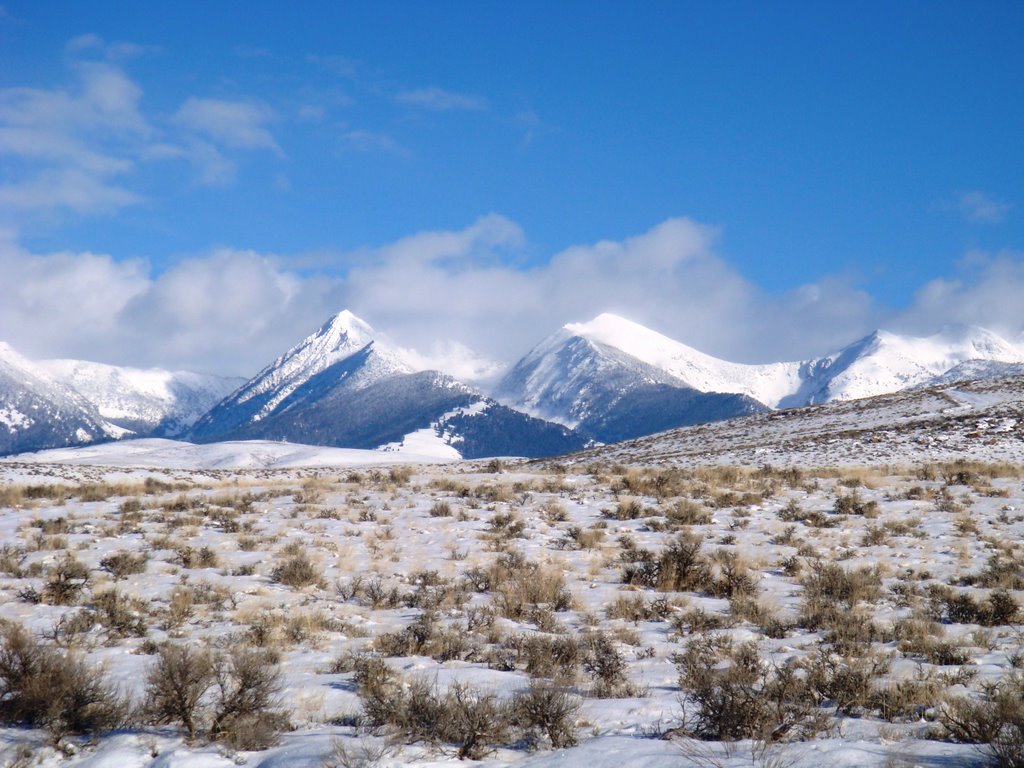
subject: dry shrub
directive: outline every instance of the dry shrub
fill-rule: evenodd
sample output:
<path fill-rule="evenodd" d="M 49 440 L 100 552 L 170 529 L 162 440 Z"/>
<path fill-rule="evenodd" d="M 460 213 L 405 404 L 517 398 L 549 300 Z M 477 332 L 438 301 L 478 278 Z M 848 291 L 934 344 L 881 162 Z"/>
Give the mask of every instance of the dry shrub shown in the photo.
<path fill-rule="evenodd" d="M 879 514 L 879 506 L 877 501 L 872 500 L 868 501 L 864 501 L 855 489 L 850 495 L 841 495 L 836 498 L 833 509 L 836 514 L 843 515 L 855 515 L 867 518 L 876 518 Z"/>
<path fill-rule="evenodd" d="M 444 501 L 437 501 L 430 508 L 429 513 L 431 517 L 452 517 L 452 510 L 450 504 Z"/>
<path fill-rule="evenodd" d="M 621 619 L 637 623 L 641 621 L 665 621 L 672 613 L 676 605 L 663 597 L 656 598 L 648 602 L 641 594 L 632 596 L 620 595 L 606 609 L 606 614 L 609 619 Z"/>
<path fill-rule="evenodd" d="M 143 710 L 145 718 L 156 724 L 181 724 L 186 730 L 190 741 L 194 739 L 201 724 L 201 701 L 216 679 L 214 659 L 209 652 L 182 645 L 164 644 L 147 676 L 147 683 Z"/>
<path fill-rule="evenodd" d="M 666 511 L 665 515 L 671 525 L 677 526 L 690 525 L 703 525 L 712 523 L 712 515 L 710 511 L 700 504 L 688 499 L 680 499 Z"/>
<path fill-rule="evenodd" d="M 526 691 L 517 693 L 511 701 L 501 701 L 494 694 L 483 692 L 463 683 L 454 683 L 446 692 L 423 678 L 404 681 L 380 658 L 362 657 L 355 660 L 355 679 L 365 718 L 371 725 L 391 727 L 405 741 L 455 745 L 459 759 L 479 760 L 493 752 L 498 745 L 527 737 L 535 741 L 539 733 L 545 736 L 555 748 L 576 744 L 575 716 L 579 706 L 578 701 L 562 689 L 536 684 Z"/>
<path fill-rule="evenodd" d="M 699 636 L 691 640 L 685 652 L 676 657 L 680 685 L 686 697 L 695 706 L 692 715 L 685 716 L 682 730 L 689 735 L 700 740 L 729 741 L 748 739 L 775 741 L 791 733 L 805 737 L 820 730 L 822 723 L 821 713 L 816 711 L 806 682 L 793 667 L 776 667 L 762 662 L 756 644 L 749 643 L 733 646 L 730 640 Z"/>
<path fill-rule="evenodd" d="M 613 640 L 605 632 L 589 632 L 582 638 L 581 645 L 583 653 L 581 661 L 583 667 L 591 676 L 594 681 L 592 693 L 596 698 L 607 698 L 625 697 L 637 695 L 638 691 L 627 678 L 627 665 Z"/>
<path fill-rule="evenodd" d="M 90 572 L 87 566 L 76 559 L 70 554 L 66 554 L 58 563 L 48 570 L 46 582 L 41 596 L 43 602 L 53 605 L 72 605 L 76 604 L 90 577 Z"/>
<path fill-rule="evenodd" d="M 241 648 L 218 660 L 216 675 L 217 694 L 209 733 L 212 740 L 224 742 L 236 749 L 263 749 L 276 743 L 278 736 L 288 725 L 287 716 L 280 710 L 278 700 L 281 684 L 281 680 L 276 653 Z"/>
<path fill-rule="evenodd" d="M 129 637 L 144 637 L 147 633 L 146 616 L 147 604 L 142 600 L 124 595 L 115 588 L 93 595 L 92 606 L 98 622 L 109 630 L 111 634 L 118 638 Z"/>
<path fill-rule="evenodd" d="M 583 650 L 580 643 L 576 638 L 566 635 L 518 635 L 508 638 L 505 642 L 505 648 L 515 653 L 514 664 L 523 667 L 530 678 L 547 678 L 565 684 L 572 683 L 576 677 L 577 668 L 582 660 Z"/>
<path fill-rule="evenodd" d="M 526 560 L 520 553 L 508 553 L 503 555 L 483 574 L 477 574 L 477 580 L 481 581 L 484 589 L 493 593 L 495 606 L 501 615 L 514 620 L 530 619 L 541 607 L 553 611 L 564 611 L 571 607 L 572 597 L 566 586 L 561 571 Z"/>
<path fill-rule="evenodd" d="M 978 601 L 968 593 L 954 590 L 944 585 L 932 585 L 929 597 L 929 611 L 938 620 L 958 624 L 978 624 L 984 626 L 1012 625 L 1020 614 L 1020 607 L 1012 595 L 1005 589 L 994 590 L 984 601 Z"/>
<path fill-rule="evenodd" d="M 444 662 L 457 659 L 464 660 L 473 655 L 477 650 L 467 633 L 457 629 L 446 629 L 439 626 L 436 614 L 431 611 L 424 611 L 412 624 L 399 632 L 382 634 L 375 639 L 374 646 L 383 656 L 405 656 L 418 655 L 429 656 L 440 662 Z"/>
<path fill-rule="evenodd" d="M 656 558 L 646 550 L 624 549 L 623 557 L 628 560 L 622 575 L 623 583 L 656 588 L 661 591 L 687 591 L 700 592 L 717 597 L 750 596 L 756 594 L 757 584 L 747 563 L 735 552 L 725 549 L 717 550 L 710 558 L 702 552 L 702 538 L 689 532 L 683 532 Z"/>
<path fill-rule="evenodd" d="M 533 681 L 528 689 L 517 694 L 513 701 L 513 716 L 518 727 L 524 730 L 530 743 L 536 743 L 541 738 L 546 738 L 552 748 L 557 749 L 575 746 L 578 742 L 576 720 L 581 704 L 581 700 L 566 689 L 537 681 Z"/>
<path fill-rule="evenodd" d="M 982 744 L 996 765 L 1002 768 L 1024 768 L 1024 679 L 1016 675 L 986 687 L 984 700 L 974 700 L 962 697 L 949 700 L 940 710 L 940 721 L 953 740 L 964 743 Z"/>
<path fill-rule="evenodd" d="M 116 580 L 121 580 L 128 576 L 145 572 L 148 556 L 145 552 L 135 555 L 130 552 L 122 550 L 100 559 L 100 568 L 108 572 Z"/>
<path fill-rule="evenodd" d="M 115 729 L 127 721 L 128 701 L 109 681 L 103 668 L 90 667 L 78 655 L 41 644 L 18 625 L 8 625 L 0 637 L 0 720 L 5 724 L 45 728 L 56 741 L 73 734 L 86 734 L 94 737 Z"/>
<path fill-rule="evenodd" d="M 881 574 L 877 567 L 872 568 L 867 566 L 856 569 L 847 570 L 838 564 L 821 560 L 815 560 L 809 563 L 810 573 L 800 582 L 804 588 L 805 599 L 821 598 L 845 605 L 850 609 L 860 601 L 872 602 L 881 597 Z"/>
<path fill-rule="evenodd" d="M 321 579 L 319 571 L 304 549 L 299 549 L 285 558 L 275 566 L 271 574 L 273 581 L 295 588 L 306 586 L 312 584 L 320 584 Z"/>
<path fill-rule="evenodd" d="M 862 713 L 868 709 L 871 702 L 875 684 L 889 669 L 889 659 L 877 655 L 845 656 L 823 649 L 806 664 L 806 680 L 810 690 L 814 692 L 819 700 L 830 703 L 839 713 L 849 715 Z"/>

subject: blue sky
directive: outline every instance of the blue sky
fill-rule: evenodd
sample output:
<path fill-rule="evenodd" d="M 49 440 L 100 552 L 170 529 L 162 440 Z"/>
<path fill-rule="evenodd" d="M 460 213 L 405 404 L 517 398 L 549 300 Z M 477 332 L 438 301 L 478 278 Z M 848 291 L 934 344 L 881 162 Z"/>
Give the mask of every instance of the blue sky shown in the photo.
<path fill-rule="evenodd" d="M 561 324 L 613 309 L 714 354 L 749 360 L 818 355 L 882 324 L 924 334 L 947 322 L 980 323 L 1014 336 L 1024 331 L 1023 313 L 1012 300 L 1022 268 L 1024 135 L 1024 6 L 1019 3 L 305 3 L 292 8 L 270 2 L 161 4 L 5 2 L 0 20 L 0 253 L 13 288 L 0 311 L 0 336 L 27 353 L 251 372 L 335 310 L 348 305 L 399 341 L 448 359 L 480 354 L 506 361 Z M 68 334 L 68 307 L 87 315 L 86 330 Z"/>

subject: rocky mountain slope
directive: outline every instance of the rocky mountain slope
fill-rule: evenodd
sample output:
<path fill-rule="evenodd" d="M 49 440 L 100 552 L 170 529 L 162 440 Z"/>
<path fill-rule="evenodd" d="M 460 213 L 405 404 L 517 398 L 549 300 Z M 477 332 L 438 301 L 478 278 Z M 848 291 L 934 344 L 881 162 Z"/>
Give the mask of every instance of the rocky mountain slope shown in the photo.
<path fill-rule="evenodd" d="M 509 409 L 450 376 L 434 371 L 414 371 L 402 354 L 376 338 L 370 326 L 347 311 L 337 315 L 274 362 L 198 421 L 188 437 L 198 442 L 256 439 L 280 439 L 311 444 L 353 448 L 396 448 L 414 441 L 417 452 L 456 458 L 507 455 L 539 456 L 556 454 L 582 447 L 588 440 L 569 429 Z"/>
<path fill-rule="evenodd" d="M 47 373 L 4 343 L 0 343 L 0 454 L 33 450 L 40 447 L 56 447 L 76 445 L 119 436 L 122 431 L 104 421 L 95 408 L 77 392 L 50 377 Z"/>
<path fill-rule="evenodd" d="M 538 345 L 514 366 L 496 388 L 495 395 L 502 401 L 539 416 L 576 427 L 608 442 L 669 428 L 747 415 L 772 408 L 790 408 L 816 403 L 852 400 L 910 388 L 980 377 L 1003 376 L 1024 370 L 1024 349 L 985 329 L 966 327 L 948 329 L 930 337 L 908 337 L 879 330 L 831 355 L 805 361 L 756 365 L 740 364 L 714 358 L 647 328 L 611 314 L 603 314 L 588 323 L 568 324 Z"/>
<path fill-rule="evenodd" d="M 243 383 L 245 379 L 158 369 L 138 369 L 77 360 L 45 360 L 36 364 L 54 379 L 75 390 L 94 406 L 103 419 L 136 435 L 174 437 L 183 434 L 192 424 L 226 396 Z"/>

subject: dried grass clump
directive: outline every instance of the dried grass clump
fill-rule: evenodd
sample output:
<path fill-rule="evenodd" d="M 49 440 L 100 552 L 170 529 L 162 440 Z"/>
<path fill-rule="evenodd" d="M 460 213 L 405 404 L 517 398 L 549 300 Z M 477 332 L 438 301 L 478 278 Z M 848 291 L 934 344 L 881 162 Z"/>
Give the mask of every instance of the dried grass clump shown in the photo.
<path fill-rule="evenodd" d="M 472 574 L 470 578 L 483 590 L 492 593 L 495 607 L 501 615 L 517 621 L 531 618 L 540 608 L 556 612 L 570 609 L 573 597 L 566 587 L 564 577 L 560 570 L 529 561 L 521 554 L 516 552 L 503 554 L 490 568 L 481 573 Z"/>

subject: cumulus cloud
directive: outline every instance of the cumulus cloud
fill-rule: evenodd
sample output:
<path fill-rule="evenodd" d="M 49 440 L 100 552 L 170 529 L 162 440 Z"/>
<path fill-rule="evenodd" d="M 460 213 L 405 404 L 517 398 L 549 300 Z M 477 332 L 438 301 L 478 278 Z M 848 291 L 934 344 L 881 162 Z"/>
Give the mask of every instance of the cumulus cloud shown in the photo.
<path fill-rule="evenodd" d="M 544 263 L 524 269 L 518 260 L 526 237 L 512 221 L 492 214 L 459 232 L 425 232 L 368 253 L 349 272 L 343 286 L 346 304 L 415 348 L 425 348 L 438 339 L 448 339 L 508 362 L 566 322 L 586 320 L 604 311 L 617 312 L 706 351 L 739 359 L 770 360 L 850 341 L 849 334 L 868 328 L 872 311 L 870 299 L 836 280 L 812 286 L 782 298 L 762 293 L 714 252 L 716 231 L 687 219 L 671 219 L 636 237 L 568 248 Z"/>
<path fill-rule="evenodd" d="M 951 278 L 937 278 L 928 282 L 917 291 L 911 305 L 894 317 L 894 325 L 919 333 L 930 333 L 944 325 L 959 324 L 986 327 L 1011 339 L 1024 334 L 1024 314 L 1021 310 L 1021 297 L 1024 293 L 1024 253 L 1009 251 L 994 253 L 973 251 L 961 262 L 960 274 Z"/>
<path fill-rule="evenodd" d="M 32 358 L 71 357 L 125 365 L 154 366 L 246 375 L 254 373 L 337 310 L 336 281 L 325 277 L 301 277 L 283 268 L 276 257 L 224 248 L 184 261 L 163 274 L 153 275 L 148 264 L 141 261 L 119 262 L 107 255 L 84 252 L 32 253 L 17 244 L 9 235 L 0 241 L 0 270 L 8 281 L 4 301 L 0 305 L 0 338 Z"/>
<path fill-rule="evenodd" d="M 489 103 L 483 97 L 449 91 L 432 85 L 432 87 L 401 91 L 395 97 L 397 102 L 437 111 L 482 111 L 487 109 Z"/>
<path fill-rule="evenodd" d="M 435 367 L 471 380 L 494 375 L 496 360 L 508 364 L 566 322 L 585 321 L 604 311 L 616 312 L 708 353 L 747 363 L 806 358 L 834 351 L 878 327 L 929 334 L 950 323 L 981 324 L 1014 339 L 1024 332 L 1018 297 L 1024 293 L 1024 255 L 1018 253 L 972 254 L 955 277 L 938 278 L 921 287 L 910 305 L 895 312 L 880 306 L 867 292 L 835 276 L 780 294 L 770 294 L 748 280 L 716 252 L 717 231 L 687 218 L 669 219 L 634 237 L 570 247 L 542 262 L 527 265 L 527 236 L 514 221 L 492 213 L 461 230 L 420 232 L 381 247 L 311 260 L 223 248 L 187 259 L 158 275 L 146 263 L 90 253 L 31 254 L 9 235 L 0 239 L 0 268 L 11 286 L 0 308 L 0 337 L 32 357 L 68 356 L 116 363 L 252 375 L 335 313 L 348 307 L 408 353 L 421 367 Z"/>

